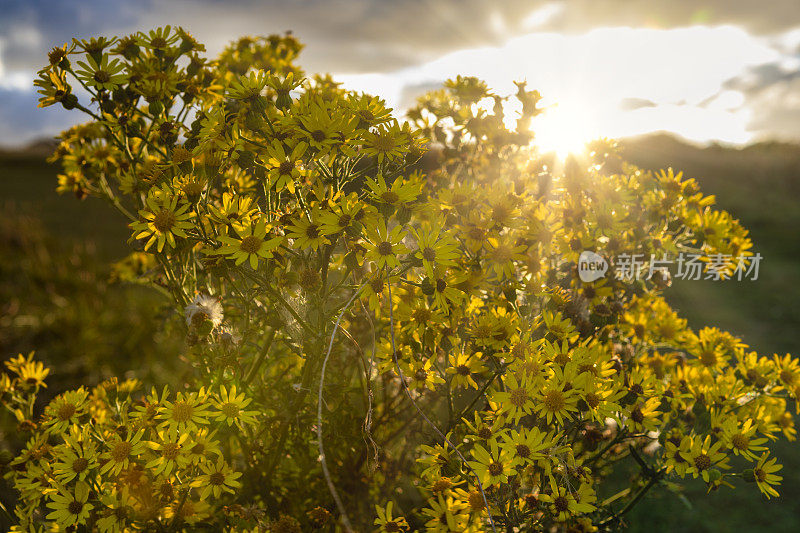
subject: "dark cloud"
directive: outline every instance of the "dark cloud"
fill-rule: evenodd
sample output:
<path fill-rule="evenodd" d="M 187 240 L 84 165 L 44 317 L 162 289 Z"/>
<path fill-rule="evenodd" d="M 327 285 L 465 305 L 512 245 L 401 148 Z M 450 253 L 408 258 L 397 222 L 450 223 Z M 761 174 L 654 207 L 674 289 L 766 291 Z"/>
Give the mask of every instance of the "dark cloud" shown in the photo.
<path fill-rule="evenodd" d="M 45 137 L 52 137 L 58 132 L 71 126 L 80 121 L 82 117 L 64 110 L 61 106 L 52 106 L 44 110 L 37 109 L 38 95 L 34 92 L 0 88 L 0 145 L 21 146 L 33 140 Z"/>
<path fill-rule="evenodd" d="M 166 2 L 115 0 L 1 0 L 0 41 L 2 45 L 2 63 L 7 70 L 31 68 L 41 63 L 42 54 L 50 47 L 76 36 L 133 31 L 166 24 L 182 24 L 217 51 L 227 41 L 245 33 L 260 34 L 293 30 L 309 45 L 304 57 L 310 69 L 331 71 L 386 71 L 417 63 L 449 51 L 503 42 L 509 38 L 535 29 L 544 31 L 579 32 L 602 26 L 671 27 L 701 23 L 713 25 L 735 24 L 757 33 L 773 33 L 800 26 L 799 0 L 503 0 L 172 0 Z M 529 18 L 530 13 L 543 9 L 548 16 Z"/>
<path fill-rule="evenodd" d="M 755 34 L 773 36 L 800 25 L 799 0 L 365 0 L 174 0 L 158 2 L 151 0 L 0 0 L 0 86 L 7 97 L 0 101 L 0 117 L 12 116 L 35 123 L 56 115 L 11 107 L 36 100 L 31 90 L 10 90 L 20 85 L 19 80 L 31 77 L 45 61 L 48 49 L 76 37 L 122 34 L 168 24 L 182 25 L 208 45 L 210 56 L 218 52 L 228 41 L 244 34 L 266 34 L 291 30 L 307 45 L 300 63 L 310 71 L 329 71 L 341 73 L 388 72 L 420 64 L 455 50 L 498 45 L 513 37 L 534 31 L 576 33 L 607 26 L 671 28 L 696 24 L 736 24 Z M 783 74 L 766 67 L 764 72 L 751 74 L 758 80 Z M 409 101 L 426 87 L 404 89 L 403 101 Z M 7 142 L 8 123 L 0 128 L 0 144 Z M 621 105 L 648 106 L 648 102 L 631 100 Z"/>

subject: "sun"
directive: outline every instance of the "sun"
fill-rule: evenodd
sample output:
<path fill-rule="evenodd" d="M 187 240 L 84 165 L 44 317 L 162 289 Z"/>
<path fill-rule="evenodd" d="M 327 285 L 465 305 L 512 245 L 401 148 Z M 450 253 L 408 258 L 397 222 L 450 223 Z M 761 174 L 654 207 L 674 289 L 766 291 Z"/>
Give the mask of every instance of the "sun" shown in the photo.
<path fill-rule="evenodd" d="M 588 107 L 577 101 L 567 101 L 557 102 L 545 107 L 543 113 L 534 119 L 531 126 L 534 136 L 534 143 L 542 153 L 555 153 L 558 158 L 563 160 L 570 154 L 582 152 L 588 142 L 600 136 L 593 119 L 593 115 Z"/>

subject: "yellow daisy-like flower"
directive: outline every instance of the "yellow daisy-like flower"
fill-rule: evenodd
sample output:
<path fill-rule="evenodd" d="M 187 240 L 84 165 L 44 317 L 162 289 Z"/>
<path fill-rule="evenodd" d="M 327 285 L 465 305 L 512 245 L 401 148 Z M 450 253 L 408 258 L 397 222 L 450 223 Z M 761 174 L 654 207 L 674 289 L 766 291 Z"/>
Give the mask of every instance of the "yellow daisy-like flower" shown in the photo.
<path fill-rule="evenodd" d="M 783 478 L 775 473 L 782 469 L 782 465 L 776 463 L 776 458 L 769 458 L 769 452 L 764 452 L 754 467 L 752 472 L 754 479 L 759 489 L 768 499 L 773 496 L 778 497 L 779 493 L 772 487 L 780 484 Z"/>
<path fill-rule="evenodd" d="M 146 201 L 148 209 L 140 210 L 140 216 L 144 219 L 138 222 L 131 223 L 130 227 L 134 230 L 134 238 L 138 240 L 147 239 L 144 247 L 147 251 L 153 244 L 157 243 L 157 249 L 160 253 L 164 248 L 165 242 L 171 249 L 176 246 L 175 236 L 186 238 L 186 230 L 192 229 L 192 225 L 189 221 L 193 215 L 189 210 L 190 206 L 186 203 L 179 204 L 179 196 L 171 194 L 165 187 L 160 194 L 150 194 Z"/>
<path fill-rule="evenodd" d="M 587 502 L 591 487 L 585 484 L 581 486 L 575 495 L 566 487 L 556 485 L 551 477 L 551 494 L 539 493 L 539 499 L 550 504 L 550 510 L 555 519 L 560 522 L 564 522 L 573 516 L 584 513 L 588 513 L 595 510 L 595 506 Z M 578 500 L 577 495 L 581 495 L 581 501 Z"/>
<path fill-rule="evenodd" d="M 61 527 L 65 528 L 85 524 L 90 512 L 95 507 L 88 502 L 89 496 L 89 485 L 82 481 L 75 484 L 74 491 L 62 486 L 57 490 L 59 491 L 49 496 L 51 501 L 46 505 L 52 510 L 47 516 L 47 520 L 55 520 Z"/>
<path fill-rule="evenodd" d="M 692 474 L 693 478 L 701 477 L 704 481 L 708 483 L 710 479 L 710 470 L 713 468 L 727 468 L 727 456 L 721 450 L 723 443 L 722 441 L 717 441 L 712 444 L 711 435 L 702 440 L 699 437 L 692 440 L 692 444 L 689 450 L 681 453 L 681 455 L 689 464 L 686 472 Z"/>
<path fill-rule="evenodd" d="M 53 400 L 45 409 L 45 414 L 46 420 L 44 426 L 52 433 L 62 433 L 69 427 L 74 424 L 78 423 L 80 417 L 85 414 L 88 407 L 88 392 L 82 387 L 73 391 L 68 391 Z"/>
<path fill-rule="evenodd" d="M 25 356 L 19 354 L 17 358 L 14 358 L 5 362 L 6 367 L 13 372 L 17 374 L 20 382 L 23 387 L 32 387 L 36 388 L 41 387 L 46 388 L 45 379 L 50 374 L 50 369 L 45 367 L 42 361 L 33 361 L 34 353 L 32 352 Z"/>
<path fill-rule="evenodd" d="M 202 387 L 199 392 L 192 392 L 188 393 L 178 392 L 174 401 L 165 401 L 158 409 L 158 419 L 163 420 L 158 427 L 168 429 L 171 433 L 191 431 L 208 424 L 208 419 L 211 414 L 208 409 L 209 405 L 206 401 L 207 394 Z"/>
<path fill-rule="evenodd" d="M 419 228 L 412 228 L 412 232 L 416 239 L 418 250 L 414 255 L 421 261 L 428 276 L 435 277 L 435 268 L 454 266 L 460 254 L 458 250 L 458 243 L 450 232 L 443 232 L 441 226 L 427 224 Z"/>
<path fill-rule="evenodd" d="M 317 250 L 321 245 L 330 244 L 329 239 L 323 234 L 319 218 L 320 214 L 319 210 L 313 211 L 310 219 L 305 216 L 301 216 L 291 225 L 287 229 L 287 234 L 289 238 L 293 239 L 293 248 Z"/>
<path fill-rule="evenodd" d="M 485 487 L 490 487 L 502 483 L 506 483 L 511 475 L 515 474 L 515 468 L 516 460 L 509 449 L 500 448 L 495 438 L 488 441 L 489 449 L 487 450 L 482 444 L 476 444 L 471 453 L 474 460 L 469 462 L 470 464 Z"/>
<path fill-rule="evenodd" d="M 242 485 L 238 480 L 242 473 L 233 471 L 230 466 L 226 464 L 222 457 L 218 457 L 216 462 L 206 461 L 200 464 L 200 469 L 202 472 L 190 485 L 200 489 L 200 500 L 206 500 L 211 494 L 215 498 L 219 498 L 223 492 L 232 493 Z"/>
<path fill-rule="evenodd" d="M 366 259 L 374 262 L 378 270 L 388 267 L 390 269 L 397 267 L 399 263 L 398 255 L 406 253 L 408 250 L 401 242 L 406 234 L 401 225 L 396 225 L 389 231 L 385 220 L 381 220 L 377 226 L 366 229 L 366 238 L 369 240 L 365 243 L 367 248 Z"/>
<path fill-rule="evenodd" d="M 267 259 L 272 257 L 273 253 L 281 244 L 284 238 L 280 236 L 268 239 L 268 234 L 271 228 L 262 220 L 254 224 L 250 223 L 240 227 L 234 227 L 238 237 L 220 236 L 219 240 L 224 244 L 217 253 L 234 259 L 237 266 L 247 261 L 251 268 L 256 269 L 260 259 Z"/>
<path fill-rule="evenodd" d="M 425 524 L 427 531 L 433 533 L 452 533 L 465 531 L 469 518 L 468 507 L 465 503 L 458 500 L 451 496 L 444 496 L 440 493 L 436 499 L 429 500 L 428 507 L 423 510 L 423 516 L 429 519 Z"/>
<path fill-rule="evenodd" d="M 394 517 L 393 512 L 394 501 L 388 501 L 385 506 L 375 505 L 377 517 L 374 521 L 374 525 L 378 526 L 380 533 L 398 533 L 409 529 L 408 523 L 404 517 Z"/>
<path fill-rule="evenodd" d="M 107 442 L 107 450 L 100 457 L 101 461 L 106 461 L 100 470 L 101 474 L 109 473 L 111 475 L 117 475 L 124 469 L 128 468 L 132 460 L 145 452 L 145 443 L 141 441 L 145 430 L 140 430 L 135 432 L 129 431 L 126 438 L 116 435 Z"/>
<path fill-rule="evenodd" d="M 266 164 L 271 168 L 268 172 L 270 183 L 270 187 L 274 187 L 277 192 L 287 189 L 290 193 L 295 194 L 295 183 L 303 176 L 302 157 L 309 146 L 304 142 L 298 142 L 288 145 L 279 141 L 274 141 L 267 150 L 269 157 Z"/>
<path fill-rule="evenodd" d="M 475 376 L 481 374 L 487 370 L 481 359 L 482 353 L 478 352 L 471 354 L 467 354 L 462 352 L 451 354 L 449 358 L 449 365 L 446 372 L 452 376 L 450 383 L 452 387 L 470 387 L 476 389 L 480 388 L 475 380 Z"/>
<path fill-rule="evenodd" d="M 574 412 L 578 411 L 577 406 L 577 402 L 579 398 L 578 393 L 573 387 L 565 390 L 567 383 L 563 370 L 557 366 L 552 367 L 552 377 L 546 381 L 546 383 L 537 396 L 535 410 L 538 414 L 546 419 L 548 423 L 555 420 L 560 424 Z"/>
<path fill-rule="evenodd" d="M 241 428 L 243 424 L 248 425 L 254 425 L 256 422 L 257 411 L 245 411 L 244 409 L 251 403 L 251 399 L 247 398 L 243 392 L 238 394 L 235 384 L 228 390 L 223 384 L 218 395 L 212 399 L 212 403 L 218 411 L 215 416 L 214 420 L 226 422 L 230 426 L 234 424 Z"/>
<path fill-rule="evenodd" d="M 59 447 L 54 454 L 57 460 L 53 467 L 53 473 L 56 479 L 61 483 L 65 484 L 70 482 L 75 479 L 81 480 L 85 480 L 89 474 L 93 472 L 97 465 L 97 459 L 95 449 L 91 442 L 82 442 L 72 436 L 65 438 L 65 444 Z"/>
<path fill-rule="evenodd" d="M 379 163 L 385 160 L 392 161 L 402 156 L 407 149 L 407 132 L 394 121 L 391 125 L 380 125 L 376 130 L 364 133 L 364 144 L 363 149 L 365 154 L 376 157 Z"/>
<path fill-rule="evenodd" d="M 186 450 L 190 448 L 192 443 L 188 441 L 189 433 L 183 433 L 179 435 L 165 430 L 159 430 L 157 440 L 147 442 L 148 447 L 156 453 L 156 457 L 148 462 L 144 467 L 152 470 L 155 475 L 162 474 L 166 477 L 175 470 L 186 465 L 188 461 L 186 454 Z"/>
<path fill-rule="evenodd" d="M 509 374 L 504 381 L 505 390 L 497 390 L 490 392 L 489 397 L 491 402 L 498 405 L 499 410 L 507 416 L 515 423 L 521 418 L 533 412 L 536 407 L 533 382 L 525 376 L 516 376 L 513 374 Z"/>
<path fill-rule="evenodd" d="M 735 455 L 742 455 L 752 460 L 756 458 L 758 453 L 762 452 L 768 448 L 762 445 L 768 441 L 767 437 L 756 438 L 757 425 L 753 424 L 753 420 L 748 418 L 743 424 L 739 425 L 739 421 L 734 417 L 729 417 L 723 423 L 723 438 L 728 448 L 732 450 Z"/>

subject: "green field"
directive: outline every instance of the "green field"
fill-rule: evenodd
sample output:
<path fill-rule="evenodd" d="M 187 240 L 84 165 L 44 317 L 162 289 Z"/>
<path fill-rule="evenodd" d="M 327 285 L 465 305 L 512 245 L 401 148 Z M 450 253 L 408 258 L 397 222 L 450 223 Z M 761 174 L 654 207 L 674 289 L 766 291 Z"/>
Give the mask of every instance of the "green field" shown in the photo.
<path fill-rule="evenodd" d="M 139 372 L 148 365 L 154 373 L 173 371 L 168 363 L 154 363 L 179 352 L 180 340 L 159 331 L 174 317 L 159 316 L 160 295 L 140 287 L 121 287 L 106 283 L 109 262 L 124 256 L 129 233 L 121 217 L 99 201 L 60 197 L 54 192 L 56 168 L 46 163 L 41 150 L 0 154 L 0 352 L 6 357 L 35 348 L 46 361 L 72 361 L 69 370 L 54 378 L 50 393 L 72 386 L 85 372 L 93 379 L 130 369 Z M 800 353 L 800 305 L 800 231 L 800 148 L 791 145 L 763 144 L 737 150 L 720 147 L 695 148 L 663 135 L 623 143 L 625 158 L 643 167 L 655 169 L 671 166 L 698 180 L 706 193 L 716 194 L 719 205 L 733 213 L 751 232 L 756 251 L 763 255 L 759 280 L 738 282 L 678 281 L 666 295 L 695 328 L 714 325 L 737 334 L 762 354 Z M 683 500 L 664 491 L 651 495 L 629 515 L 632 531 L 797 531 L 800 527 L 800 455 L 797 444 L 779 444 L 776 451 L 785 466 L 781 500 L 766 503 L 753 488 L 706 495 L 704 486 L 690 484 Z"/>

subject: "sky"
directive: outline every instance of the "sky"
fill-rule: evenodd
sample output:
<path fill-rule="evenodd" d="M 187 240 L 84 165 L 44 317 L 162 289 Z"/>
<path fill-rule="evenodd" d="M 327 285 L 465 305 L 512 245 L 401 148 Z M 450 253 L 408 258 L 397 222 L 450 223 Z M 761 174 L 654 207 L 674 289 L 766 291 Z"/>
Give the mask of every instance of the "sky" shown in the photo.
<path fill-rule="evenodd" d="M 546 111 L 533 126 L 539 140 L 546 148 L 563 149 L 598 136 L 621 137 L 665 130 L 697 143 L 719 142 L 739 145 L 762 140 L 800 141 L 800 2 L 796 0 L 216 0 L 127 1 L 121 0 L 0 0 L 0 146 L 19 146 L 41 137 L 51 137 L 83 117 L 57 108 L 36 109 L 37 96 L 31 82 L 50 48 L 76 37 L 125 34 L 167 24 L 181 25 L 207 45 L 209 56 L 218 53 L 227 42 L 245 34 L 262 35 L 290 30 L 307 45 L 299 61 L 307 72 L 330 72 L 348 88 L 380 95 L 396 110 L 408 108 L 417 96 L 458 74 L 479 76 L 501 95 L 514 92 L 513 80 L 523 80 L 543 94 Z"/>

